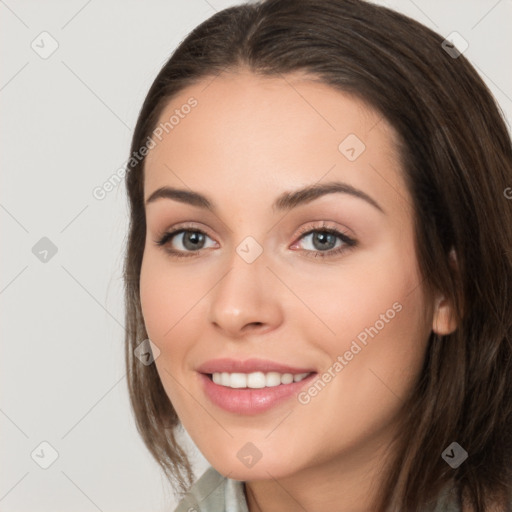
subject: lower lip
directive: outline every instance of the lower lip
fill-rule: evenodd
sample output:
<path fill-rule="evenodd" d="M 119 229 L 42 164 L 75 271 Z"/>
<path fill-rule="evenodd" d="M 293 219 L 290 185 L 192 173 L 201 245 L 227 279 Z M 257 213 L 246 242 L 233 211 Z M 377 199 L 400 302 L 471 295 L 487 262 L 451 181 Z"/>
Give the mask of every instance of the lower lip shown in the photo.
<path fill-rule="evenodd" d="M 262 413 L 282 403 L 298 393 L 300 389 L 309 383 L 317 374 L 313 373 L 301 381 L 288 384 L 280 384 L 279 386 L 254 389 L 250 388 L 236 389 L 216 384 L 206 374 L 199 374 L 205 394 L 216 405 L 229 412 L 248 415 Z"/>

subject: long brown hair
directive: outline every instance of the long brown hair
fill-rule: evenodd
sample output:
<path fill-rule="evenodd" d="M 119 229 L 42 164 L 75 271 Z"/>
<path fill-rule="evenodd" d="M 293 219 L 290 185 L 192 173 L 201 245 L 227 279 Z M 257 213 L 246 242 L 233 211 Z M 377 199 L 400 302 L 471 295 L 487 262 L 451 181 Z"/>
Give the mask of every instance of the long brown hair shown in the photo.
<path fill-rule="evenodd" d="M 404 403 L 399 432 L 374 510 L 418 511 L 433 503 L 442 490 L 450 487 L 459 501 L 477 512 L 484 512 L 495 499 L 512 503 L 512 201 L 506 191 L 512 192 L 512 142 L 493 96 L 463 54 L 456 58 L 444 49 L 442 36 L 400 13 L 360 0 L 267 0 L 260 3 L 243 4 L 220 11 L 194 29 L 175 50 L 154 81 L 143 104 L 132 139 L 131 155 L 143 147 L 155 128 L 164 107 L 179 92 L 199 80 L 243 68 L 262 76 L 275 76 L 298 71 L 365 100 L 396 129 L 400 137 L 400 155 L 404 176 L 413 201 L 416 247 L 425 287 L 453 299 L 459 320 L 458 329 L 448 336 L 431 335 L 423 368 L 412 396 Z M 145 367 L 134 356 L 135 346 L 148 337 L 141 314 L 139 280 L 146 233 L 145 213 L 143 199 L 144 157 L 131 162 L 125 179 L 131 212 L 124 268 L 126 308 L 126 363 L 130 398 L 139 431 L 146 445 L 176 488 L 186 491 L 195 478 L 189 462 L 174 434 L 179 420 L 163 388 L 154 364 Z M 454 440 L 468 452 L 468 458 L 454 470 L 440 456 Z M 456 266 L 449 257 L 452 248 L 456 256 Z"/>

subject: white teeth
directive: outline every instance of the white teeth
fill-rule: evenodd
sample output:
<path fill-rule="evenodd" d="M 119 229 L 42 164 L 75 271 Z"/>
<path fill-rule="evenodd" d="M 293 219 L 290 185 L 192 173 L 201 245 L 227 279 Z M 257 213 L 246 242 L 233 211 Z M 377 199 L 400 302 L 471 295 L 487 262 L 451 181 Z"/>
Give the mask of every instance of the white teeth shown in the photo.
<path fill-rule="evenodd" d="M 218 372 L 212 374 L 212 379 L 215 384 L 233 388 L 250 388 L 257 389 L 267 387 L 274 387 L 283 384 L 289 384 L 293 382 L 299 382 L 309 375 L 309 373 L 296 374 L 286 373 L 282 374 L 277 372 L 270 372 L 266 373 L 260 372 L 255 372 L 247 374 L 243 373 L 238 373 Z"/>
<path fill-rule="evenodd" d="M 264 373 L 260 372 L 253 372 L 255 373 L 248 374 L 247 377 L 247 387 L 254 388 L 262 388 L 266 386 L 266 378 Z"/>
<path fill-rule="evenodd" d="M 265 383 L 266 387 L 273 387 L 277 386 L 281 384 L 281 374 L 277 372 L 270 372 L 266 374 L 265 379 Z"/>

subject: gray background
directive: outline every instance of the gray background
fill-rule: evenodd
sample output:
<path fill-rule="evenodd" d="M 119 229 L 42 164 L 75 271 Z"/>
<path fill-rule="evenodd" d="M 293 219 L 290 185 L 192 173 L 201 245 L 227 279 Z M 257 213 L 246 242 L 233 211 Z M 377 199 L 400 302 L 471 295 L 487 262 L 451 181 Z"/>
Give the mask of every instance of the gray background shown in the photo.
<path fill-rule="evenodd" d="M 172 51 L 191 29 L 215 12 L 238 2 L 206 0 L 182 1 L 85 0 L 45 1 L 0 0 L 0 31 L 2 60 L 0 87 L 2 142 L 1 154 L 0 220 L 2 229 L 0 291 L 1 321 L 0 472 L 0 511 L 172 511 L 176 503 L 162 475 L 140 439 L 129 407 L 123 356 L 123 287 L 121 275 L 128 212 L 123 183 L 98 201 L 92 193 L 127 161 L 131 134 L 140 107 L 151 82 Z M 417 19 L 446 37 L 456 30 L 470 43 L 465 53 L 492 90 L 509 121 L 512 117 L 512 57 L 512 0 L 445 1 L 389 0 L 386 4 Z M 198 476 L 207 464 L 186 435 Z M 39 465 L 51 462 L 51 448 L 41 442 L 49 443 L 59 456 L 46 470 Z M 58 44 L 56 52 L 47 56 L 53 45 Z"/>

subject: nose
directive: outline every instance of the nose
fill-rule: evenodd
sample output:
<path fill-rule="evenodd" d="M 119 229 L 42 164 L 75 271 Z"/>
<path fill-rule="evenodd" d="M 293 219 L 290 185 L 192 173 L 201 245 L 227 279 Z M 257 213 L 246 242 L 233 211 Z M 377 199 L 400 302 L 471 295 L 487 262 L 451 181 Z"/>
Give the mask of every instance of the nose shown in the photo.
<path fill-rule="evenodd" d="M 223 332 L 225 336 L 236 338 L 242 337 L 248 333 L 264 333 L 278 327 L 283 320 L 282 300 L 280 300 L 282 284 L 268 267 L 268 262 L 263 253 L 250 263 L 242 258 L 237 252 L 233 250 L 233 255 L 227 262 L 221 278 L 208 295 L 209 305 L 209 313 L 208 320 L 218 330 Z"/>

